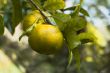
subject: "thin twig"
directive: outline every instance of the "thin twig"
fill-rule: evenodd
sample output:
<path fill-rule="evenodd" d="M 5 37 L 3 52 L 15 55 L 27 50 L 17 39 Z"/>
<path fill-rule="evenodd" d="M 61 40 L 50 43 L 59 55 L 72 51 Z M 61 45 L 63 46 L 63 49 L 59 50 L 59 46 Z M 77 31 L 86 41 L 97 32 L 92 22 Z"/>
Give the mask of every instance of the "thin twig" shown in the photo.
<path fill-rule="evenodd" d="M 40 11 L 40 13 L 45 17 L 43 18 L 47 20 L 45 21 L 50 24 L 52 24 L 49 20 L 48 18 L 42 11 L 35 3 L 33 0 L 29 0 L 29 1 L 34 7 Z"/>

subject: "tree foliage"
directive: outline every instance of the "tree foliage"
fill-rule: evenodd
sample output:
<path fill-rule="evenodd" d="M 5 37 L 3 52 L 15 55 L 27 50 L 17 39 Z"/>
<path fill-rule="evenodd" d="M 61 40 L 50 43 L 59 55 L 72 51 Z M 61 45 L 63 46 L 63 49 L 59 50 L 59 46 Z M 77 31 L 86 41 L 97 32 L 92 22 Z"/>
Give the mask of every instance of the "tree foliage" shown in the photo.
<path fill-rule="evenodd" d="M 24 16 L 30 13 L 27 13 L 37 9 L 35 8 L 37 8 L 44 17 L 45 23 L 49 23 L 48 22 L 52 23 L 52 25 L 54 25 L 58 26 L 60 30 L 63 34 L 65 42 L 67 46 L 69 52 L 68 57 L 68 66 L 70 65 L 73 57 L 73 55 L 76 60 L 77 66 L 79 69 L 80 65 L 80 54 L 77 47 L 80 45 L 90 42 L 98 42 L 93 40 L 99 37 L 95 37 L 94 34 L 92 34 L 86 30 L 88 25 L 87 23 L 86 16 L 89 16 L 89 13 L 81 6 L 82 4 L 82 2 L 80 2 L 76 5 L 71 6 L 73 7 L 65 8 L 65 1 L 63 0 L 34 0 L 33 1 L 36 5 L 31 4 L 33 3 L 28 3 L 33 0 L 24 0 L 25 1 L 19 0 L 14 0 L 8 1 L 6 0 L 7 2 L 2 10 L 3 11 L 4 11 L 3 17 L 1 15 L 0 16 L 0 36 L 3 35 L 4 31 L 4 27 L 7 27 L 12 35 L 13 34 L 14 34 L 16 26 L 23 21 L 23 16 Z M 20 37 L 20 39 L 27 33 L 31 31 L 33 29 L 34 25 L 34 23 L 33 22 L 32 26 L 25 31 L 24 32 Z M 70 14 L 65 14 L 65 11 L 70 11 Z M 10 10 L 12 11 L 7 11 L 5 10 Z M 3 21 L 3 18 L 6 20 Z M 38 7 L 38 8 L 36 7 L 37 5 Z M 37 19 L 36 23 L 38 21 Z M 10 5 L 11 4 L 13 5 Z"/>

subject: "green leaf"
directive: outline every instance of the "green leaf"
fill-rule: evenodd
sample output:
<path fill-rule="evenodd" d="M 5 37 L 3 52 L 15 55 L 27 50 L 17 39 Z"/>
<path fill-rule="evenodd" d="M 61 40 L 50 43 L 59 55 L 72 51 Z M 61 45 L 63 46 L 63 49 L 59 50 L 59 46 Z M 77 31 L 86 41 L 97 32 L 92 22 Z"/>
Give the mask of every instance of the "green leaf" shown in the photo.
<path fill-rule="evenodd" d="M 64 11 L 69 10 L 75 10 L 76 6 L 74 6 L 64 9 Z"/>
<path fill-rule="evenodd" d="M 65 2 L 62 0 L 47 0 L 46 2 L 45 0 L 44 7 L 43 5 L 44 9 L 52 11 L 54 10 L 63 9 L 65 6 Z"/>
<path fill-rule="evenodd" d="M 13 34 L 15 30 L 15 27 L 18 25 L 22 18 L 22 9 L 20 0 L 12 0 L 13 7 L 12 20 L 12 32 L 11 33 Z"/>
<path fill-rule="evenodd" d="M 69 21 L 71 18 L 71 16 L 67 14 L 59 13 L 57 13 L 52 16 L 56 22 L 60 30 L 63 31 L 66 26 L 66 24 L 65 23 Z"/>
<path fill-rule="evenodd" d="M 69 51 L 68 59 L 68 63 L 67 67 L 68 69 L 72 61 L 73 57 L 73 53 L 70 49 Z"/>
<path fill-rule="evenodd" d="M 75 48 L 80 44 L 81 44 L 81 43 L 78 38 L 75 32 L 69 31 L 71 32 L 68 32 L 64 34 L 67 45 L 69 50 L 71 50 Z"/>
<path fill-rule="evenodd" d="M 80 43 L 81 45 L 80 39 L 79 41 L 79 37 L 78 37 L 76 32 L 81 29 L 86 27 L 86 21 L 84 17 L 76 16 L 78 17 L 75 17 L 71 19 L 69 19 L 71 20 L 66 23 L 67 24 L 65 28 L 63 33 L 66 41 L 69 49 L 73 49 L 79 45 Z M 79 21 L 80 21 L 80 22 L 79 23 Z"/>
<path fill-rule="evenodd" d="M 89 16 L 89 14 L 84 8 L 80 8 L 80 13 L 81 13 L 86 16 Z M 64 9 L 64 11 L 69 10 L 70 10 L 74 11 L 77 6 L 72 6 L 74 7 L 71 7 Z"/>
<path fill-rule="evenodd" d="M 89 16 L 89 13 L 83 8 L 81 8 L 80 10 L 80 14 L 81 13 L 86 16 Z"/>
<path fill-rule="evenodd" d="M 80 16 L 76 16 L 78 17 L 75 17 L 71 19 L 66 23 L 67 25 L 65 30 L 69 29 L 69 31 L 73 30 L 76 31 L 80 30 L 86 27 L 87 22 L 85 18 L 86 17 Z"/>
<path fill-rule="evenodd" d="M 80 54 L 78 48 L 76 48 L 72 50 L 74 58 L 76 61 L 76 66 L 79 72 L 80 70 Z"/>
<path fill-rule="evenodd" d="M 71 20 L 66 23 L 67 24 L 65 28 L 63 33 L 66 41 L 69 49 L 73 49 L 79 45 L 80 44 L 81 44 L 80 40 L 77 34 L 77 31 L 81 29 L 86 27 L 86 21 L 84 17 L 76 16 L 78 17 L 73 17 L 75 18 L 69 19 Z M 79 21 L 80 21 L 80 22 L 79 23 Z"/>
<path fill-rule="evenodd" d="M 67 14 L 61 13 L 57 13 L 53 15 L 53 19 L 54 18 L 64 23 L 70 20 L 71 18 L 71 16 Z"/>
<path fill-rule="evenodd" d="M 3 35 L 4 31 L 4 25 L 3 18 L 0 14 L 0 36 Z"/>
<path fill-rule="evenodd" d="M 81 8 L 80 4 L 78 4 L 75 9 L 73 13 L 70 13 L 72 14 L 70 15 L 74 17 L 79 15 L 80 9 Z"/>
<path fill-rule="evenodd" d="M 96 37 L 94 36 L 92 36 L 94 35 L 88 32 L 84 32 L 86 33 L 80 33 L 78 36 L 79 40 L 83 43 L 93 42 L 95 38 L 96 40 Z"/>

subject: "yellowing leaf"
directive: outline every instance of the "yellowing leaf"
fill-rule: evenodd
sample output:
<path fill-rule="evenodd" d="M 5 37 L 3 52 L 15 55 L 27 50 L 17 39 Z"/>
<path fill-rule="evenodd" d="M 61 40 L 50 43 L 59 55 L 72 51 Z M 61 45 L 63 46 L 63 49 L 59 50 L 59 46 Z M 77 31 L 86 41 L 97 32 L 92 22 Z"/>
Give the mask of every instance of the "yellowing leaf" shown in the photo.
<path fill-rule="evenodd" d="M 97 29 L 98 28 L 94 28 L 96 27 L 94 26 L 90 23 L 88 23 L 87 26 L 87 32 L 91 33 L 95 38 L 96 36 L 96 39 L 94 39 L 94 42 L 98 45 L 103 47 L 107 45 L 107 43 L 103 36 Z"/>

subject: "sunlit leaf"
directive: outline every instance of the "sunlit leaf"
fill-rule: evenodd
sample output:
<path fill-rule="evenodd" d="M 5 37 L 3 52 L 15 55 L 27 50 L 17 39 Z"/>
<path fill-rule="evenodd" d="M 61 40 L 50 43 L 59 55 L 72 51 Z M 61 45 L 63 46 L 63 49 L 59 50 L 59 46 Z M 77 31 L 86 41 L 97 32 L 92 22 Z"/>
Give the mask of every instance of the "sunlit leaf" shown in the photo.
<path fill-rule="evenodd" d="M 62 0 L 49 0 L 45 1 L 45 2 L 43 7 L 48 10 L 54 10 L 63 9 L 65 6 L 65 2 Z"/>
<path fill-rule="evenodd" d="M 61 31 L 63 31 L 66 26 L 66 24 L 65 23 L 71 19 L 71 16 L 67 14 L 59 13 L 57 13 L 52 16 L 55 20 L 57 24 Z"/>
<path fill-rule="evenodd" d="M 4 31 L 4 23 L 3 18 L 0 14 L 0 36 L 3 35 Z"/>

